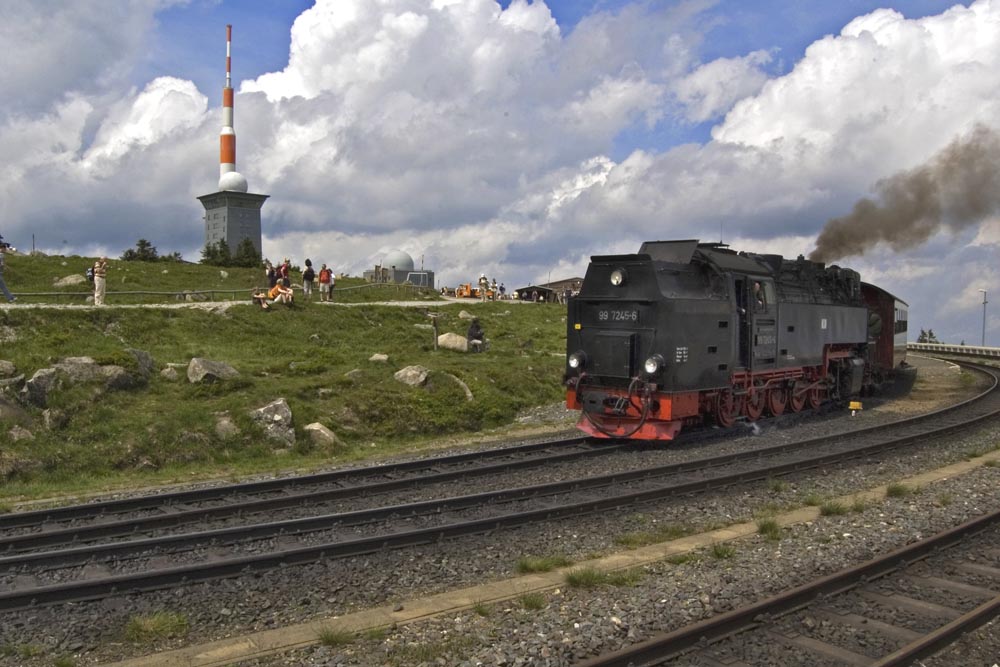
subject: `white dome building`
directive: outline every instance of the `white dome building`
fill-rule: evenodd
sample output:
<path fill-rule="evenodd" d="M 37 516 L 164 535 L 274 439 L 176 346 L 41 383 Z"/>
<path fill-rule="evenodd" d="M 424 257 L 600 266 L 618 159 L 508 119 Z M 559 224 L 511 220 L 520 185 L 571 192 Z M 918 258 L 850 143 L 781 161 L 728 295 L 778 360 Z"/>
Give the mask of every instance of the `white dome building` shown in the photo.
<path fill-rule="evenodd" d="M 406 252 L 399 250 L 392 250 L 384 255 L 380 262 L 375 265 L 373 269 L 364 271 L 363 276 L 366 281 L 378 283 L 405 283 L 434 288 L 434 271 L 424 270 L 422 266 L 419 270 L 415 269 L 413 258 Z"/>

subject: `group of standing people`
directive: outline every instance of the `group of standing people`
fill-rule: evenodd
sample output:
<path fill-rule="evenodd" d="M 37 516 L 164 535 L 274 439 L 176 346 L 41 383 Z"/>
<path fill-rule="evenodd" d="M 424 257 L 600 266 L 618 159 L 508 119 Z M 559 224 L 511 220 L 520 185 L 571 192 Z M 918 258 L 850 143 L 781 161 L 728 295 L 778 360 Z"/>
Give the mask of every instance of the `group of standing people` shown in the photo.
<path fill-rule="evenodd" d="M 492 282 L 487 278 L 485 273 L 482 273 L 478 281 L 479 294 L 482 301 L 491 300 L 501 300 L 505 298 L 506 289 L 503 283 L 498 286 L 496 279 L 492 278 Z M 490 298 L 490 292 L 492 295 Z"/>
<path fill-rule="evenodd" d="M 252 300 L 264 309 L 268 308 L 267 301 L 274 303 L 292 304 L 294 299 L 294 293 L 291 286 L 291 262 L 287 256 L 281 264 L 274 266 L 269 260 L 265 260 L 265 274 L 268 284 L 268 291 L 264 293 L 257 292 L 252 295 Z M 335 278 L 334 272 L 323 263 L 318 273 L 314 268 L 311 259 L 305 259 L 305 268 L 302 272 L 302 283 L 303 297 L 311 301 L 314 290 L 314 285 L 318 280 L 320 297 L 321 302 L 333 301 Z"/>

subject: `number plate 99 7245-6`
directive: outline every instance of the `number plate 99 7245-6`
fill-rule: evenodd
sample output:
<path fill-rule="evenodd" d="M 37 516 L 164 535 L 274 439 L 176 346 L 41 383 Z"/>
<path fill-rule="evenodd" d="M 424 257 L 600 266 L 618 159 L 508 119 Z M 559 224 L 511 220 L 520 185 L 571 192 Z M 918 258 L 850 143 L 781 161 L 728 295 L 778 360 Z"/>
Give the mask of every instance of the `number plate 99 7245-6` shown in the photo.
<path fill-rule="evenodd" d="M 635 309 L 599 309 L 597 312 L 597 318 L 598 322 L 618 322 L 623 323 L 638 324 L 639 320 L 639 311 Z"/>

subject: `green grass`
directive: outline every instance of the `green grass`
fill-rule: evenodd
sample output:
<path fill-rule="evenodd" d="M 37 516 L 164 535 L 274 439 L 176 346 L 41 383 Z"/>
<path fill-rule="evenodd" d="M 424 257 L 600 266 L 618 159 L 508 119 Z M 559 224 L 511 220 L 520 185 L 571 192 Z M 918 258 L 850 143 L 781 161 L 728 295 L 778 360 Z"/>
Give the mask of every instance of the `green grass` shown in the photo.
<path fill-rule="evenodd" d="M 995 459 L 992 459 L 987 461 L 982 465 L 985 467 L 996 467 L 1000 466 L 1000 461 L 999 461 Z"/>
<path fill-rule="evenodd" d="M 859 497 L 855 497 L 852 501 L 850 510 L 855 513 L 862 513 L 868 509 L 868 502 L 863 498 Z"/>
<path fill-rule="evenodd" d="M 915 489 L 912 487 L 902 483 L 892 483 L 886 486 L 886 497 L 891 498 L 901 498 L 906 497 L 914 493 Z"/>
<path fill-rule="evenodd" d="M 604 585 L 615 586 L 634 586 L 642 577 L 641 571 L 633 569 L 619 571 L 605 572 L 592 568 L 578 568 L 566 573 L 565 580 L 570 587 L 577 588 L 589 589 Z"/>
<path fill-rule="evenodd" d="M 481 601 L 477 601 L 473 606 L 472 610 L 476 614 L 481 617 L 489 617 L 492 613 L 492 607 L 489 605 Z"/>
<path fill-rule="evenodd" d="M 146 387 L 96 394 L 98 386 L 84 385 L 52 393 L 49 408 L 66 422 L 50 431 L 44 428 L 41 408 L 27 407 L 21 422 L 36 438 L 5 445 L 0 466 L 0 501 L 232 475 L 236 477 L 281 466 L 300 468 L 388 456 L 428 446 L 444 437 L 509 426 L 522 409 L 561 401 L 566 308 L 553 304 L 526 306 L 505 302 L 469 302 L 428 307 L 363 306 L 337 309 L 315 303 L 265 312 L 248 304 L 235 306 L 222 313 L 193 309 L 10 309 L 0 311 L 0 335 L 17 337 L 3 344 L 3 356 L 27 376 L 63 357 L 78 356 L 129 363 L 126 347 L 149 351 L 160 371 L 168 363 L 186 364 L 195 355 L 229 363 L 241 373 L 238 379 L 205 386 L 190 385 L 179 368 L 181 379 L 170 383 L 156 372 Z M 231 270 L 224 281 L 216 268 L 193 265 L 131 263 L 116 270 L 132 284 L 175 289 L 181 285 L 250 284 L 257 274 Z M 280 459 L 246 413 L 281 397 L 285 398 L 292 411 L 298 444 Z M 430 323 L 429 313 L 436 313 L 440 332 L 466 333 L 467 321 L 457 316 L 464 309 L 478 316 L 492 342 L 489 353 L 474 355 L 434 349 L 431 331 L 415 326 Z M 83 270 L 87 263 L 81 257 L 62 267 L 52 258 L 15 258 L 8 284 L 17 292 L 23 282 L 36 291 L 57 276 Z M 393 379 L 394 372 L 414 363 L 432 369 L 425 388 L 409 388 Z M 302 428 L 313 421 L 322 423 L 339 435 L 341 445 L 314 447 Z M 216 414 L 227 412 L 241 432 L 225 439 L 215 433 Z M 473 393 L 473 402 L 448 374 L 461 379 Z M 388 354 L 388 364 L 368 361 L 373 353 Z"/>
<path fill-rule="evenodd" d="M 53 667 L 76 667 L 77 664 L 76 659 L 69 655 L 61 655 L 56 657 L 53 661 Z"/>
<path fill-rule="evenodd" d="M 813 492 L 808 494 L 803 498 L 802 502 L 807 506 L 819 506 L 823 504 L 824 500 L 823 496 L 822 496 L 817 493 Z"/>
<path fill-rule="evenodd" d="M 936 501 L 939 506 L 944 507 L 951 505 L 954 501 L 954 495 L 948 492 L 942 492 L 937 495 Z"/>
<path fill-rule="evenodd" d="M 186 291 L 212 291 L 211 301 L 248 300 L 251 289 L 267 285 L 263 268 L 216 267 L 172 261 L 128 262 L 109 257 L 106 301 L 109 306 L 128 304 L 176 303 L 179 295 Z M 8 287 L 18 298 L 18 303 L 69 304 L 81 305 L 93 291 L 93 285 L 85 281 L 68 287 L 55 288 L 54 281 L 73 275 L 83 276 L 87 268 L 92 266 L 96 258 L 73 256 L 37 256 L 15 255 L 7 253 L 4 279 Z M 342 277 L 337 279 L 334 300 L 344 303 L 362 303 L 391 300 L 434 300 L 440 298 L 436 290 L 397 285 L 372 285 L 357 277 Z M 301 271 L 293 270 L 291 278 L 293 286 L 301 286 Z M 155 292 L 163 294 L 127 294 L 130 292 Z M 296 290 L 296 299 L 302 298 L 300 290 Z M 198 261 L 201 257 L 190 257 L 188 261 Z M 313 301 L 319 299 L 317 288 Z"/>
<path fill-rule="evenodd" d="M 520 596 L 519 601 L 522 607 L 526 610 L 538 610 L 543 609 L 546 605 L 547 601 L 544 593 L 538 592 L 531 592 Z"/>
<path fill-rule="evenodd" d="M 127 641 L 138 643 L 148 643 L 167 638 L 183 636 L 187 634 L 189 627 L 188 619 L 183 614 L 172 612 L 161 611 L 151 614 L 134 616 L 129 619 L 124 631 L 124 636 Z"/>
<path fill-rule="evenodd" d="M 571 565 L 573 561 L 565 556 L 554 555 L 541 557 L 523 556 L 518 560 L 516 568 L 519 573 L 549 572 L 555 569 Z"/>
<path fill-rule="evenodd" d="M 659 527 L 654 530 L 632 532 L 616 536 L 614 540 L 616 544 L 632 549 L 641 547 L 666 541 L 674 540 L 691 534 L 695 531 L 690 527 L 681 525 L 669 525 Z"/>
<path fill-rule="evenodd" d="M 374 628 L 369 628 L 363 631 L 361 635 L 365 640 L 379 642 L 383 641 L 388 635 L 388 628 L 384 627 L 378 627 Z"/>
<path fill-rule="evenodd" d="M 692 562 L 696 562 L 700 559 L 697 554 L 690 552 L 669 555 L 665 560 L 672 565 L 680 565 Z"/>
<path fill-rule="evenodd" d="M 2 653 L 7 656 L 16 656 L 25 659 L 41 656 L 44 652 L 44 648 L 38 645 L 29 643 L 16 644 L 6 645 Z"/>
<path fill-rule="evenodd" d="M 735 547 L 729 544 L 720 542 L 714 544 L 710 547 L 709 552 L 713 557 L 720 560 L 729 559 L 735 556 L 736 551 Z"/>
<path fill-rule="evenodd" d="M 767 483 L 769 490 L 776 493 L 786 492 L 790 487 L 789 483 L 783 480 L 777 479 L 769 479 Z"/>
<path fill-rule="evenodd" d="M 609 586 L 624 587 L 632 587 L 638 584 L 643 579 L 643 571 L 633 568 L 631 569 L 615 571 L 607 573 L 606 582 Z"/>
<path fill-rule="evenodd" d="M 757 529 L 759 534 L 769 541 L 780 541 L 782 537 L 782 529 L 778 522 L 772 518 L 764 518 L 757 521 Z"/>
<path fill-rule="evenodd" d="M 394 667 L 410 667 L 414 665 L 426 663 L 445 664 L 455 664 L 445 660 L 449 656 L 464 656 L 475 643 L 471 637 L 459 636 L 444 641 L 415 644 L 408 644 L 394 648 L 385 663 Z"/>
<path fill-rule="evenodd" d="M 317 638 L 321 645 L 333 648 L 349 645 L 355 641 L 355 636 L 353 633 L 343 630 L 329 627 L 325 627 L 317 632 Z"/>
<path fill-rule="evenodd" d="M 842 502 L 834 500 L 829 500 L 822 502 L 819 506 L 820 514 L 823 516 L 837 516 L 847 514 L 850 510 L 850 508 Z"/>

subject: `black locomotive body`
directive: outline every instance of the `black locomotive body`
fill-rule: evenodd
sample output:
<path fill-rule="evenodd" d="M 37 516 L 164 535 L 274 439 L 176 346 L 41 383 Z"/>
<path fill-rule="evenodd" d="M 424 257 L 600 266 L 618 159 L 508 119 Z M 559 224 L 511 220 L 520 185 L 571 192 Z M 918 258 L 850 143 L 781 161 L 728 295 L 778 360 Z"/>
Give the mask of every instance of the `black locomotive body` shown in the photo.
<path fill-rule="evenodd" d="M 798 259 L 731 251 L 726 245 L 689 240 L 645 242 L 637 254 L 593 257 L 579 294 L 569 300 L 567 324 L 567 406 L 582 411 L 578 427 L 598 437 L 672 440 L 684 425 L 709 419 L 726 428 L 741 417 L 752 422 L 764 415 L 815 408 L 828 399 L 845 399 L 888 382 L 905 361 L 906 304 L 879 288 L 862 282 L 855 271 Z"/>

